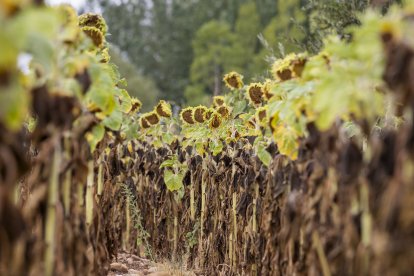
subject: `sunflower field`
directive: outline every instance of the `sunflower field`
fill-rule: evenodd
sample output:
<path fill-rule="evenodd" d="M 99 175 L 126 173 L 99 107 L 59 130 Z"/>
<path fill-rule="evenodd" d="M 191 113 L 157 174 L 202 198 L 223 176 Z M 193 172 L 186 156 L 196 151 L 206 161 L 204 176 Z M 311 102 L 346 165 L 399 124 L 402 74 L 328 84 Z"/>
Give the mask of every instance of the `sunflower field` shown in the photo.
<path fill-rule="evenodd" d="M 373 10 L 361 16 L 361 26 L 352 27 L 350 39 L 327 37 L 319 54 L 293 53 L 275 61 L 269 70 L 272 76 L 248 82 L 239 71 L 223 75 L 227 93 L 212 97 L 210 106 L 190 106 L 179 109 L 163 99 L 148 113 L 140 112 L 141 102 L 127 93 L 125 81 L 111 62 L 106 37 L 108 27 L 101 15 L 90 13 L 79 15 L 70 5 L 48 6 L 41 1 L 13 1 L 1 0 L 0 9 L 0 275 L 107 275 L 112 261 L 119 252 L 129 252 L 155 260 L 171 260 L 200 275 L 411 275 L 414 265 L 414 5 L 392 8 L 385 16 Z"/>

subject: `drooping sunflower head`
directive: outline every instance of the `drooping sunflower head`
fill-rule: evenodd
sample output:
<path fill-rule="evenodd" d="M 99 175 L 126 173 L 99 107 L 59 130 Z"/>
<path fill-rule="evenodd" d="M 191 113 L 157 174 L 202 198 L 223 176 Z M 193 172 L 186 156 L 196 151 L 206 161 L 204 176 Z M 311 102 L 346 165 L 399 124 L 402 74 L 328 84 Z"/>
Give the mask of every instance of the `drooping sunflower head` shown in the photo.
<path fill-rule="evenodd" d="M 256 127 L 256 121 L 255 117 L 252 117 L 252 118 L 245 122 L 245 126 L 250 129 L 255 129 Z"/>
<path fill-rule="evenodd" d="M 87 13 L 79 16 L 78 21 L 79 19 L 79 26 L 82 27 L 93 27 L 98 29 L 105 36 L 107 32 L 107 25 L 104 19 L 101 15 L 93 13 Z"/>
<path fill-rule="evenodd" d="M 291 67 L 293 72 L 293 76 L 296 77 L 301 77 L 307 61 L 307 59 L 306 55 L 302 54 L 298 54 L 295 59 L 293 59 L 291 63 Z"/>
<path fill-rule="evenodd" d="M 221 116 L 224 119 L 228 119 L 230 115 L 231 110 L 230 109 L 228 106 L 224 105 L 217 107 L 216 110 Z"/>
<path fill-rule="evenodd" d="M 64 21 L 66 25 L 70 25 L 77 24 L 78 22 L 78 16 L 76 11 L 71 5 L 67 4 L 62 4 L 58 6 L 58 10 L 63 14 Z"/>
<path fill-rule="evenodd" d="M 110 60 L 109 49 L 107 48 L 105 48 L 99 53 L 101 58 L 100 62 L 103 63 L 108 63 Z"/>
<path fill-rule="evenodd" d="M 256 106 L 260 105 L 263 102 L 264 98 L 264 88 L 262 84 L 260 83 L 252 83 L 248 86 L 247 91 L 247 97 L 252 104 Z"/>
<path fill-rule="evenodd" d="M 385 22 L 381 22 L 380 28 L 380 32 L 383 42 L 387 42 L 393 40 L 398 40 L 400 39 L 402 35 L 401 30 L 401 26 L 398 26 L 395 22 L 387 21 L 383 21 Z"/>
<path fill-rule="evenodd" d="M 180 117 L 183 122 L 187 124 L 193 124 L 195 123 L 193 114 L 194 110 L 194 108 L 192 107 L 188 107 L 184 109 L 183 109 L 180 114 Z"/>
<path fill-rule="evenodd" d="M 213 114 L 215 111 L 213 108 L 210 108 L 206 110 L 204 114 L 204 120 L 207 121 L 211 119 Z"/>
<path fill-rule="evenodd" d="M 260 107 L 256 109 L 256 112 L 255 117 L 257 122 L 259 122 L 259 124 L 263 126 L 267 124 L 268 122 L 268 114 L 267 116 L 268 111 L 267 104 L 266 106 Z"/>
<path fill-rule="evenodd" d="M 211 129 L 215 129 L 219 128 L 222 123 L 222 117 L 218 112 L 214 112 L 211 116 L 211 117 L 210 121 L 209 126 Z"/>
<path fill-rule="evenodd" d="M 156 113 L 160 116 L 163 117 L 170 118 L 172 115 L 171 105 L 165 101 L 161 99 L 155 108 Z"/>
<path fill-rule="evenodd" d="M 155 112 L 147 112 L 149 113 L 143 114 L 143 117 L 148 121 L 150 125 L 154 125 L 158 124 L 160 120 L 158 114 Z"/>
<path fill-rule="evenodd" d="M 218 107 L 224 105 L 225 101 L 224 102 L 224 97 L 222 96 L 214 96 L 213 99 L 213 105 L 214 107 Z"/>
<path fill-rule="evenodd" d="M 242 82 L 243 76 L 238 73 L 234 71 L 232 71 L 224 76 L 223 80 L 228 88 L 232 90 L 237 89 L 239 89 L 243 87 L 243 80 Z"/>
<path fill-rule="evenodd" d="M 273 95 L 272 90 L 271 92 L 272 88 L 272 83 L 270 79 L 266 79 L 266 81 L 262 84 L 263 86 L 264 97 L 266 100 L 270 100 L 270 99 Z"/>
<path fill-rule="evenodd" d="M 142 106 L 142 104 L 140 100 L 136 98 L 132 97 L 131 101 L 132 107 L 130 112 L 133 113 L 135 113 L 139 111 Z"/>
<path fill-rule="evenodd" d="M 194 108 L 193 117 L 194 121 L 199 122 L 197 123 L 202 123 L 206 121 L 205 114 L 208 110 L 208 108 L 200 105 Z"/>
<path fill-rule="evenodd" d="M 279 81 L 285 81 L 295 77 L 300 77 L 304 69 L 307 59 L 305 54 L 297 54 L 293 53 L 286 56 L 285 58 L 276 60 L 272 67 L 272 72 L 275 79 Z"/>
<path fill-rule="evenodd" d="M 150 124 L 148 121 L 145 117 L 140 117 L 139 121 L 141 128 L 146 129 L 150 128 L 151 125 Z"/>
<path fill-rule="evenodd" d="M 98 48 L 102 48 L 104 45 L 105 40 L 104 36 L 100 30 L 98 28 L 89 26 L 84 26 L 86 27 L 82 27 L 82 31 L 91 39 L 94 45 Z"/>

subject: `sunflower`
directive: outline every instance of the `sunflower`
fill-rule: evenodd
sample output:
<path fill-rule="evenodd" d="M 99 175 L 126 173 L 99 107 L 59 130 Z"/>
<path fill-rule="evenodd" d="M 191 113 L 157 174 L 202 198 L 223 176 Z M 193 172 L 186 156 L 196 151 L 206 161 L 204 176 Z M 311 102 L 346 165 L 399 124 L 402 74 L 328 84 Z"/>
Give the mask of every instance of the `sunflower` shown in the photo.
<path fill-rule="evenodd" d="M 110 60 L 109 50 L 108 48 L 104 48 L 100 53 L 101 60 L 99 61 L 102 63 L 108 63 Z"/>
<path fill-rule="evenodd" d="M 263 106 L 256 109 L 256 113 L 255 116 L 257 121 L 262 125 L 264 125 L 268 123 L 267 106 Z"/>
<path fill-rule="evenodd" d="M 292 53 L 287 56 L 283 59 L 276 60 L 272 66 L 272 72 L 275 79 L 279 81 L 283 81 L 288 80 L 294 77 L 300 77 L 302 73 L 307 60 L 306 55 L 304 54 L 298 54 Z"/>
<path fill-rule="evenodd" d="M 261 104 L 263 101 L 264 92 L 264 88 L 262 84 L 260 83 L 252 83 L 248 86 L 247 91 L 247 96 L 249 100 L 252 104 L 256 106 Z"/>
<path fill-rule="evenodd" d="M 146 118 L 142 117 L 139 119 L 139 121 L 141 128 L 146 129 L 150 128 L 150 124 L 147 120 Z"/>
<path fill-rule="evenodd" d="M 151 124 L 149 125 L 154 125 L 158 124 L 160 120 L 158 114 L 155 112 L 148 112 L 150 113 L 143 114 L 143 117 Z"/>
<path fill-rule="evenodd" d="M 216 111 L 221 115 L 223 119 L 225 119 L 229 118 L 230 114 L 230 108 L 228 106 L 224 105 L 217 107 L 216 110 Z"/>
<path fill-rule="evenodd" d="M 202 123 L 206 120 L 205 115 L 205 114 L 208 110 L 207 107 L 201 105 L 194 108 L 193 117 L 194 121 L 199 122 L 197 123 Z"/>
<path fill-rule="evenodd" d="M 131 100 L 132 107 L 130 111 L 131 113 L 135 113 L 139 111 L 142 105 L 141 101 L 139 99 L 132 97 Z"/>
<path fill-rule="evenodd" d="M 209 110 L 208 108 L 204 114 L 204 120 L 210 120 L 214 112 L 215 112 L 214 109 L 210 108 Z"/>
<path fill-rule="evenodd" d="M 3 0 L 1 1 L 0 2 L 0 9 L 1 13 L 7 16 L 10 16 L 15 14 L 21 7 L 24 3 L 24 1 L 8 0 Z"/>
<path fill-rule="evenodd" d="M 172 116 L 171 105 L 165 101 L 164 100 L 160 100 L 160 101 L 155 108 L 156 113 L 159 115 L 159 116 L 168 118 Z"/>
<path fill-rule="evenodd" d="M 214 107 L 218 107 L 224 105 L 224 97 L 222 96 L 214 96 L 213 99 L 213 105 Z"/>
<path fill-rule="evenodd" d="M 183 109 L 180 114 L 180 117 L 183 122 L 189 124 L 193 124 L 195 123 L 193 118 L 193 114 L 194 110 L 193 107 L 188 107 L 184 109 Z"/>
<path fill-rule="evenodd" d="M 67 4 L 62 4 L 58 6 L 59 11 L 62 12 L 65 22 L 65 24 L 69 25 L 78 24 L 78 16 L 76 11 L 71 5 Z"/>
<path fill-rule="evenodd" d="M 266 79 L 266 81 L 262 84 L 263 88 L 264 95 L 263 95 L 266 100 L 270 100 L 270 99 L 273 95 L 272 90 L 271 92 L 272 88 L 272 83 L 270 79 Z"/>
<path fill-rule="evenodd" d="M 104 44 L 105 39 L 102 33 L 98 28 L 87 26 L 83 27 L 82 26 L 82 31 L 90 38 L 95 46 L 99 48 L 102 48 Z"/>
<path fill-rule="evenodd" d="M 223 81 L 225 82 L 226 86 L 232 90 L 237 89 L 239 89 L 243 87 L 243 81 L 242 83 L 243 76 L 238 73 L 234 71 L 232 71 L 224 76 Z"/>
<path fill-rule="evenodd" d="M 222 121 L 222 117 L 218 112 L 214 112 L 212 115 L 209 125 L 210 128 L 212 129 L 216 129 L 221 126 Z"/>
<path fill-rule="evenodd" d="M 253 116 L 253 118 L 246 122 L 245 124 L 247 128 L 254 129 L 256 128 L 256 120 Z"/>
<path fill-rule="evenodd" d="M 87 14 L 83 14 L 78 17 L 80 27 L 93 27 L 99 29 L 102 34 L 106 36 L 107 31 L 107 27 L 106 23 L 104 19 L 101 15 L 92 13 L 85 13 Z"/>

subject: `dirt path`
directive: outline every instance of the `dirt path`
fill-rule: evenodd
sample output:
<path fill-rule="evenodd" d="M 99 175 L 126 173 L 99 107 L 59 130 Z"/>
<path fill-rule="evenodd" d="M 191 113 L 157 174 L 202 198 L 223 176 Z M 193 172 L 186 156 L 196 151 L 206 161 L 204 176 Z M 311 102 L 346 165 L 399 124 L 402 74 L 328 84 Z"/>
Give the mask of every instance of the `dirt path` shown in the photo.
<path fill-rule="evenodd" d="M 169 276 L 171 275 L 176 276 L 192 276 L 197 275 L 191 272 L 187 272 L 179 269 L 173 268 L 173 266 L 167 264 L 163 264 L 155 263 L 147 259 L 139 257 L 135 255 L 127 253 L 119 253 L 117 259 L 111 264 L 111 268 L 108 276 L 128 275 L 131 276 Z"/>

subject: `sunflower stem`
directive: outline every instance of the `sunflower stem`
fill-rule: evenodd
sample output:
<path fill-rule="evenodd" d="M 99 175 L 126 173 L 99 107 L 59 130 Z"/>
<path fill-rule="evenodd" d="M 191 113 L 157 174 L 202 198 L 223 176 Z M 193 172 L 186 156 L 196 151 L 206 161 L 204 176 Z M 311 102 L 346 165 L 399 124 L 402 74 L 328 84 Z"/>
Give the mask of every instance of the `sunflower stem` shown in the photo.
<path fill-rule="evenodd" d="M 93 160 L 92 160 L 88 162 L 88 173 L 87 182 L 86 201 L 86 223 L 88 226 L 91 225 L 93 214 L 93 198 L 94 178 L 94 166 Z"/>
<path fill-rule="evenodd" d="M 48 202 L 46 222 L 45 229 L 45 241 L 47 246 L 44 258 L 45 258 L 45 276 L 52 276 L 54 268 L 55 243 L 56 213 L 56 204 L 58 197 L 58 193 L 59 169 L 61 161 L 61 152 L 60 145 L 57 145 L 54 151 L 51 170 L 49 181 L 48 194 Z"/>

